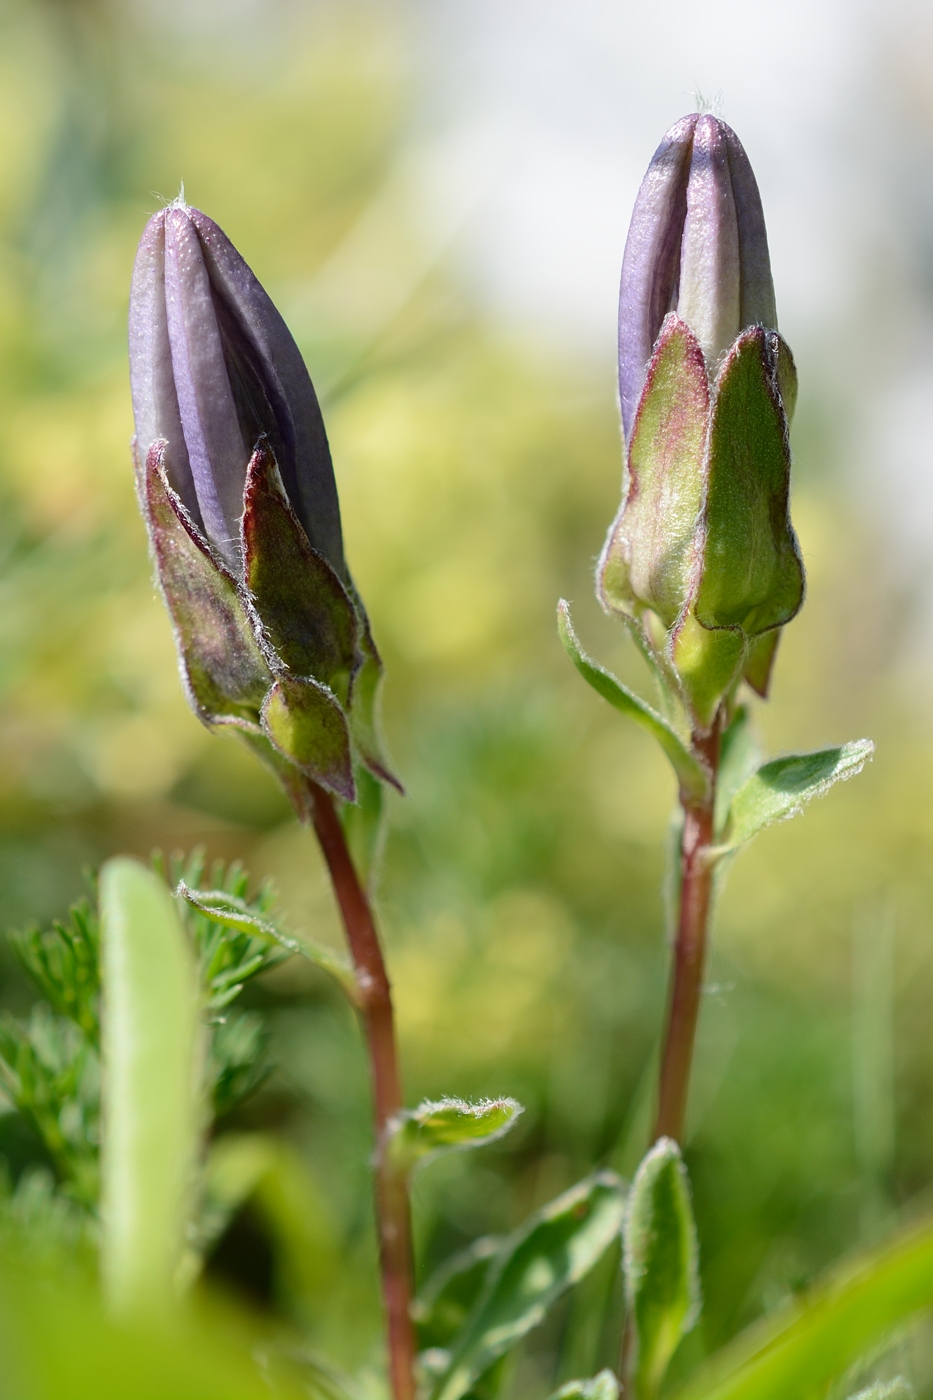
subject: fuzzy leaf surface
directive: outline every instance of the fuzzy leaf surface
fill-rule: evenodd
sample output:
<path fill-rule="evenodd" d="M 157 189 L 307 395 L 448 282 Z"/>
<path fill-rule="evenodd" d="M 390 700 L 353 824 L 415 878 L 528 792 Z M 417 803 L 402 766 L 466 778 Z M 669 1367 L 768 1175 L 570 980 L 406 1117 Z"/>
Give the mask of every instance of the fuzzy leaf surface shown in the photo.
<path fill-rule="evenodd" d="M 589 1272 L 618 1234 L 624 1213 L 625 1189 L 620 1179 L 612 1172 L 599 1172 L 577 1184 L 534 1215 L 506 1242 L 464 1328 L 452 1346 L 450 1364 L 434 1385 L 433 1400 L 462 1400 L 477 1379 L 541 1321 L 560 1296 Z"/>
<path fill-rule="evenodd" d="M 702 797 L 708 788 L 708 777 L 704 768 L 692 754 L 670 724 L 647 703 L 591 658 L 583 649 L 573 627 L 567 602 L 562 599 L 558 606 L 558 627 L 560 638 L 568 655 L 578 671 L 592 688 L 618 710 L 636 721 L 656 739 L 671 763 L 684 791 L 694 797 Z"/>
<path fill-rule="evenodd" d="M 605 1369 L 592 1378 L 571 1381 L 560 1387 L 551 1398 L 551 1400 L 618 1400 L 620 1389 L 618 1380 L 612 1371 Z"/>
<path fill-rule="evenodd" d="M 408 1170 L 419 1161 L 445 1150 L 483 1146 L 503 1136 L 514 1124 L 523 1109 L 516 1100 L 507 1097 L 496 1100 L 485 1100 L 475 1104 L 452 1098 L 423 1102 L 418 1108 L 401 1113 L 391 1126 L 390 1151 L 393 1159 L 400 1169 Z"/>
<path fill-rule="evenodd" d="M 732 799 L 725 840 L 729 849 L 739 846 L 773 823 L 791 818 L 801 813 L 808 802 L 826 793 L 833 784 L 858 774 L 875 751 L 871 740 L 859 740 L 835 748 L 777 758 L 765 764 L 743 783 Z"/>
<path fill-rule="evenodd" d="M 634 1319 L 636 1343 L 635 1387 L 638 1400 L 652 1400 L 658 1393 L 671 1358 L 684 1334 L 694 1325 L 700 1309 L 697 1240 L 685 1167 L 677 1144 L 669 1138 L 661 1138 L 643 1159 L 633 1181 L 626 1211 L 624 1230 L 624 1260 L 627 1306 Z"/>

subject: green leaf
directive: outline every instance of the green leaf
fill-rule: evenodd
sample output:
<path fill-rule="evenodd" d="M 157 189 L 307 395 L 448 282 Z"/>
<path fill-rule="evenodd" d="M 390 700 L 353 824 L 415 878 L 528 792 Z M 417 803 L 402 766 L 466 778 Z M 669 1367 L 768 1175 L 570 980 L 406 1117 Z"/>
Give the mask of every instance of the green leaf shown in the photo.
<path fill-rule="evenodd" d="M 513 1125 L 523 1110 L 516 1100 L 507 1097 L 495 1100 L 484 1100 L 475 1104 L 452 1098 L 423 1102 L 417 1109 L 402 1112 L 389 1126 L 389 1150 L 393 1161 L 400 1171 L 408 1171 L 419 1161 L 445 1150 L 483 1146 L 503 1136 Z"/>
<path fill-rule="evenodd" d="M 613 1172 L 599 1172 L 574 1186 L 530 1218 L 504 1245 L 466 1324 L 452 1346 L 450 1364 L 434 1385 L 433 1400 L 462 1400 L 477 1379 L 541 1321 L 560 1296 L 589 1272 L 618 1234 L 623 1217 L 625 1194 L 623 1183 Z"/>
<path fill-rule="evenodd" d="M 933 1306 L 933 1221 L 928 1221 L 898 1236 L 883 1248 L 862 1253 L 833 1271 L 806 1294 L 750 1327 L 707 1361 L 675 1395 L 673 1400 L 810 1400 L 862 1358 L 872 1355 L 885 1340 Z"/>
<path fill-rule="evenodd" d="M 792 755 L 769 761 L 741 785 L 732 800 L 725 835 L 726 849 L 734 849 L 773 823 L 791 818 L 801 813 L 808 802 L 826 793 L 833 784 L 858 774 L 875 751 L 871 740 L 859 740 L 837 747 L 805 754 Z"/>
<path fill-rule="evenodd" d="M 476 1239 L 466 1248 L 447 1259 L 434 1273 L 421 1291 L 413 1306 L 412 1314 L 417 1327 L 420 1350 L 448 1348 L 462 1327 L 488 1277 L 491 1268 L 503 1245 L 502 1237 L 487 1237 Z"/>
<path fill-rule="evenodd" d="M 339 797 L 352 802 L 356 797 L 347 720 L 337 698 L 328 688 L 312 678 L 280 676 L 269 691 L 263 704 L 261 716 L 263 730 L 277 750 L 304 773 Z"/>
<path fill-rule="evenodd" d="M 363 660 L 358 647 L 359 627 L 355 608 L 341 580 L 326 559 L 313 548 L 287 497 L 274 456 L 269 450 L 257 447 L 247 469 L 243 518 L 244 582 L 251 595 L 266 639 L 290 673 L 313 677 L 331 689 L 346 705 L 351 679 Z"/>
<path fill-rule="evenodd" d="M 618 1400 L 620 1388 L 618 1380 L 612 1371 L 605 1369 L 592 1378 L 581 1380 L 571 1380 L 554 1393 L 551 1400 Z"/>
<path fill-rule="evenodd" d="M 634 1377 L 637 1400 L 652 1400 L 658 1393 L 670 1360 L 683 1336 L 695 1324 L 700 1308 L 697 1241 L 686 1171 L 676 1142 L 664 1137 L 653 1146 L 640 1165 L 632 1184 L 624 1223 L 624 1263 L 627 1307 L 633 1319 L 636 1347 Z"/>
<path fill-rule="evenodd" d="M 904 1377 L 899 1376 L 890 1381 L 880 1381 L 852 1395 L 849 1400 L 913 1400 L 915 1393 L 913 1388 Z"/>
<path fill-rule="evenodd" d="M 692 754 L 670 724 L 646 702 L 631 691 L 583 651 L 573 627 L 567 602 L 561 599 L 558 605 L 558 630 L 564 648 L 578 671 L 593 689 L 617 709 L 643 726 L 659 743 L 672 765 L 684 792 L 693 798 L 702 799 L 708 789 L 709 778 L 705 768 Z"/>
<path fill-rule="evenodd" d="M 142 863 L 120 856 L 105 863 L 100 874 L 103 1093 L 102 1098 L 102 1271 L 106 1294 L 114 1310 L 134 1314 L 164 1310 L 173 1298 L 175 1276 L 182 1257 L 188 1220 L 189 1192 L 199 1138 L 198 1068 L 201 1045 L 199 1018 L 200 991 L 194 956 L 175 903 L 162 881 Z"/>
<path fill-rule="evenodd" d="M 376 890 L 386 834 L 386 799 L 382 782 L 361 762 L 355 765 L 357 802 L 341 804 L 340 818 L 349 847 L 354 866 L 371 896 Z"/>
<path fill-rule="evenodd" d="M 252 910 L 242 899 L 223 890 L 191 890 L 182 879 L 175 893 L 192 907 L 227 929 L 249 934 L 265 941 L 279 945 L 291 952 L 300 954 L 324 969 L 337 979 L 353 1003 L 358 1004 L 359 996 L 355 974 L 347 961 L 338 954 L 303 934 L 286 930 Z"/>
<path fill-rule="evenodd" d="M 716 803 L 715 826 L 717 834 L 725 828 L 734 796 L 747 780 L 752 777 L 760 766 L 762 757 L 750 709 L 747 705 L 739 705 L 722 736 L 716 786 Z"/>
<path fill-rule="evenodd" d="M 597 590 L 605 607 L 628 612 L 637 604 L 652 609 L 669 628 L 679 614 L 688 595 L 705 477 L 704 463 L 709 407 L 709 381 L 702 351 L 689 326 L 672 315 L 665 320 L 648 369 L 635 420 L 627 461 L 627 488 L 622 507 L 611 530 L 597 569 Z"/>
<path fill-rule="evenodd" d="M 172 624 L 189 705 L 205 723 L 239 722 L 257 726 L 261 704 L 271 682 L 271 674 L 253 632 L 237 583 L 211 550 L 169 484 L 155 447 L 147 463 L 145 483 L 145 515 L 158 576 Z"/>
<path fill-rule="evenodd" d="M 708 629 L 739 627 L 750 637 L 792 620 L 804 600 L 804 571 L 789 514 L 790 459 L 787 420 L 778 387 L 779 336 L 756 326 L 740 335 L 727 356 L 718 377 L 710 427 L 707 488 L 703 512 L 704 538 L 700 582 L 692 610 L 701 624 Z"/>

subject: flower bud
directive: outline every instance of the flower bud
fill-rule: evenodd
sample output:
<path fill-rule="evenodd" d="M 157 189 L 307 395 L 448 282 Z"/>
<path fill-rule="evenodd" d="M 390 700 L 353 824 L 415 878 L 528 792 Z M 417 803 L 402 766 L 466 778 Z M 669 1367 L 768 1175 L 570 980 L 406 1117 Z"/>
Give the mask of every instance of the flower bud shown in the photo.
<path fill-rule="evenodd" d="M 656 152 L 640 189 L 625 249 L 620 296 L 619 377 L 626 455 L 622 506 L 606 541 L 597 572 L 597 592 L 605 608 L 634 619 L 680 690 L 694 728 L 705 732 L 713 722 L 722 701 L 742 677 L 765 695 L 780 628 L 796 614 L 803 600 L 804 572 L 789 515 L 789 420 L 797 394 L 792 354 L 777 332 L 766 232 L 757 185 L 744 151 L 731 129 L 715 117 L 692 114 L 673 126 Z"/>
<path fill-rule="evenodd" d="M 308 371 L 283 320 L 256 278 L 221 230 L 201 212 L 177 203 L 150 219 L 139 246 L 131 287 L 129 336 L 138 488 L 162 593 L 172 620 L 186 693 L 194 711 L 208 726 L 231 725 L 276 771 L 301 815 L 308 815 L 308 778 L 348 800 L 356 798 L 355 766 L 362 764 L 379 778 L 396 783 L 382 755 L 376 714 L 382 666 L 344 560 L 337 490 L 323 421 Z"/>
<path fill-rule="evenodd" d="M 338 499 L 326 434 L 315 392 L 299 351 L 282 318 L 254 274 L 218 226 L 198 210 L 177 203 L 153 216 L 145 229 L 136 258 L 130 300 L 130 371 L 139 458 L 143 463 L 154 441 L 165 441 L 164 464 L 172 486 L 215 548 L 235 570 L 240 562 L 240 530 L 247 465 L 259 439 L 264 438 L 275 457 L 289 500 L 309 539 L 340 576 L 345 575 Z"/>
<path fill-rule="evenodd" d="M 758 324 L 774 329 L 777 325 L 765 223 L 757 184 L 744 150 L 731 128 L 716 117 L 694 113 L 680 120 L 667 133 L 651 161 L 637 197 L 623 259 L 619 313 L 619 382 L 625 440 L 629 440 L 650 357 L 665 317 L 672 310 L 691 328 L 705 357 L 710 375 L 714 375 L 722 356 L 743 329 Z"/>

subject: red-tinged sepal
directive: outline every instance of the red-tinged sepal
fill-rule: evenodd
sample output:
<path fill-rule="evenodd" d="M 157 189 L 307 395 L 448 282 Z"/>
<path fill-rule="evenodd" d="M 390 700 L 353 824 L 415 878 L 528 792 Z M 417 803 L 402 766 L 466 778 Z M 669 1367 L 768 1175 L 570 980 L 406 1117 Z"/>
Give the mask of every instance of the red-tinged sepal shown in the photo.
<path fill-rule="evenodd" d="M 163 463 L 164 443 L 156 442 L 149 451 L 145 467 L 143 507 L 159 583 L 172 622 L 184 689 L 193 711 L 207 725 L 230 723 L 258 727 L 260 710 L 272 680 L 268 664 L 254 636 L 244 599 L 237 583 L 201 533 L 167 479 Z"/>

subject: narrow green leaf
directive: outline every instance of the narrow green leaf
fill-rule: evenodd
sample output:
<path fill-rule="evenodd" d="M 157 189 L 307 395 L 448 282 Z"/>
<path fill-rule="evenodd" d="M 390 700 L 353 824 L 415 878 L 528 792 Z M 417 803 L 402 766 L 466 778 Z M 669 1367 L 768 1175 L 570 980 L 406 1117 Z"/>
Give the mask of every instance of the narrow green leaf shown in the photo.
<path fill-rule="evenodd" d="M 670 1360 L 683 1336 L 695 1324 L 700 1308 L 697 1241 L 686 1171 L 676 1142 L 664 1137 L 653 1146 L 640 1165 L 632 1184 L 624 1223 L 624 1263 L 627 1305 L 634 1322 L 636 1344 L 635 1387 L 638 1400 L 652 1400 L 658 1393 Z"/>
<path fill-rule="evenodd" d="M 833 1271 L 802 1299 L 797 1299 L 746 1330 L 703 1365 L 677 1393 L 674 1400 L 807 1400 L 824 1391 L 830 1381 L 845 1374 L 859 1359 L 871 1355 L 883 1341 L 933 1306 L 933 1221 L 898 1235 L 882 1249 L 862 1253 Z"/>
<path fill-rule="evenodd" d="M 740 705 L 722 736 L 719 767 L 717 776 L 715 826 L 716 832 L 720 833 L 725 827 L 735 795 L 748 779 L 752 777 L 760 766 L 762 757 L 750 709 L 747 705 Z"/>
<path fill-rule="evenodd" d="M 464 1324 L 486 1282 L 490 1271 L 503 1246 L 502 1237 L 481 1237 L 445 1261 L 425 1284 L 413 1306 L 413 1317 L 416 1322 L 420 1349 L 435 1352 L 441 1348 L 448 1348 Z"/>
<path fill-rule="evenodd" d="M 558 628 L 561 641 L 575 667 L 592 688 L 617 709 L 643 726 L 658 742 L 673 766 L 681 786 L 691 797 L 702 798 L 708 789 L 708 776 L 703 766 L 692 754 L 670 724 L 645 701 L 631 691 L 584 652 L 573 628 L 567 601 L 561 599 L 558 605 Z"/>
<path fill-rule="evenodd" d="M 174 901 L 163 882 L 142 863 L 121 857 L 107 861 L 99 873 L 103 1002 L 102 1029 L 102 1270 L 107 1297 L 115 1311 L 134 1314 L 167 1308 L 172 1298 L 176 1274 L 182 1257 L 188 1217 L 190 1184 L 198 1147 L 200 1058 L 199 989 L 195 960 Z"/>
<path fill-rule="evenodd" d="M 355 975 L 349 963 L 337 953 L 303 934 L 282 929 L 279 925 L 261 917 L 238 897 L 222 890 L 191 890 L 182 879 L 178 885 L 176 894 L 194 908 L 225 928 L 245 933 L 283 947 L 291 952 L 300 954 L 324 969 L 337 979 L 355 1005 L 358 1001 L 358 988 Z"/>
<path fill-rule="evenodd" d="M 424 1102 L 416 1109 L 403 1112 L 390 1125 L 389 1151 L 397 1167 L 404 1171 L 410 1170 L 417 1162 L 444 1150 L 483 1146 L 504 1135 L 512 1126 L 523 1110 L 516 1100 L 507 1097 L 496 1100 L 484 1100 L 475 1104 L 452 1098 Z"/>
<path fill-rule="evenodd" d="M 812 753 L 791 755 L 769 761 L 742 784 L 732 800 L 725 836 L 727 850 L 737 847 L 771 824 L 794 817 L 802 812 L 805 805 L 814 798 L 825 794 L 835 782 L 847 779 L 859 773 L 874 752 L 874 744 L 867 739 Z"/>
<path fill-rule="evenodd" d="M 592 1378 L 580 1380 L 572 1380 L 561 1387 L 553 1396 L 551 1400 L 618 1400 L 620 1388 L 618 1380 L 612 1371 L 605 1369 Z"/>
<path fill-rule="evenodd" d="M 531 1217 L 503 1246 L 491 1273 L 463 1329 L 452 1346 L 450 1364 L 434 1385 L 433 1400 L 462 1400 L 477 1379 L 541 1321 L 560 1296 L 589 1272 L 618 1234 L 623 1217 L 625 1194 L 623 1183 L 613 1172 L 599 1172 L 576 1185 Z"/>

